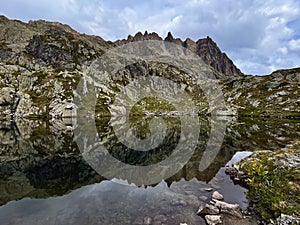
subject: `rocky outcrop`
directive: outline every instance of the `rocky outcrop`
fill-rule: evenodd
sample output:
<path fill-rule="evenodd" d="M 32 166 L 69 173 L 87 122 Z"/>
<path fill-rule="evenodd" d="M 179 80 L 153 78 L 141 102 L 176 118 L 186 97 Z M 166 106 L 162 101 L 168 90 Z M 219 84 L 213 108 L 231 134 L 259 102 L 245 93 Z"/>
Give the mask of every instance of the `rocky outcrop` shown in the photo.
<path fill-rule="evenodd" d="M 225 53 L 221 52 L 216 43 L 209 37 L 203 39 L 199 39 L 196 43 L 197 45 L 196 54 L 197 54 L 202 58 L 204 62 L 212 67 L 219 72 L 226 75 L 228 77 L 238 76 L 242 76 L 243 74 L 234 64 L 228 57 Z"/>
<path fill-rule="evenodd" d="M 245 213 L 243 212 L 238 204 L 233 204 L 223 201 L 223 196 L 219 192 L 215 191 L 212 196 L 212 198 L 210 202 L 205 204 L 200 205 L 199 210 L 198 208 L 197 215 L 204 217 L 204 218 L 207 224 L 211 225 L 224 224 L 257 224 L 257 221 L 248 217 L 244 215 Z M 232 220 L 234 221 L 229 221 Z"/>
<path fill-rule="evenodd" d="M 164 41 L 169 42 L 171 42 L 179 45 L 183 45 L 183 43 L 181 39 L 179 38 L 174 38 L 171 33 L 172 32 L 168 32 L 167 36 L 164 40 Z"/>

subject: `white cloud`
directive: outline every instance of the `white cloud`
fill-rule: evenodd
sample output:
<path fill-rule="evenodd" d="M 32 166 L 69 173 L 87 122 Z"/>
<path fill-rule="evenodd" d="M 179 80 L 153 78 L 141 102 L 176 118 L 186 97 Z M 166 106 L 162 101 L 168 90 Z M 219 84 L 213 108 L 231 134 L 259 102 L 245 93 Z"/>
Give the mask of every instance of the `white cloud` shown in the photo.
<path fill-rule="evenodd" d="M 281 47 L 277 49 L 278 53 L 281 54 L 286 55 L 288 53 L 288 49 L 285 47 Z"/>
<path fill-rule="evenodd" d="M 289 49 L 293 51 L 300 51 L 300 39 L 295 40 L 293 39 L 289 41 Z"/>

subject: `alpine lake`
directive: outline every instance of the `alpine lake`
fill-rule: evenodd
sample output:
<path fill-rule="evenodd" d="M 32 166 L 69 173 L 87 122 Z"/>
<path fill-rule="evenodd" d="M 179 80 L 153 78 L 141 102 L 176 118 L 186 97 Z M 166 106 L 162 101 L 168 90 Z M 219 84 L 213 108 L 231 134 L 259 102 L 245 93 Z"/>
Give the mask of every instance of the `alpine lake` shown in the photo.
<path fill-rule="evenodd" d="M 199 128 L 194 135 L 183 140 L 181 134 L 182 117 L 173 117 L 138 116 L 127 118 L 99 118 L 83 125 L 74 118 L 47 120 L 26 120 L 4 121 L 0 123 L 0 225 L 20 224 L 117 224 L 205 224 L 205 220 L 196 214 L 200 204 L 210 202 L 212 191 L 216 190 L 223 195 L 225 202 L 239 204 L 242 210 L 246 210 L 249 202 L 246 195 L 247 189 L 235 184 L 225 172 L 226 167 L 257 150 L 274 150 L 283 147 L 300 136 L 300 119 L 241 117 L 222 117 L 214 118 L 202 116 L 185 120 L 185 126 L 197 119 Z M 133 136 L 141 140 L 150 140 L 141 144 L 154 144 L 156 138 L 162 141 L 155 148 L 148 151 L 138 151 L 119 141 L 121 135 L 130 140 Z M 196 137 L 195 146 L 190 146 L 185 151 L 185 140 Z M 151 130 L 164 133 L 151 139 Z M 176 150 L 176 155 L 164 165 L 159 164 L 171 157 Z M 95 136 L 88 137 L 89 129 L 94 130 Z M 95 143 L 101 145 L 105 152 L 100 151 Z M 175 148 L 180 142 L 184 143 L 180 149 Z M 170 172 L 166 172 L 170 167 L 174 167 Z M 149 171 L 141 169 L 150 167 Z"/>

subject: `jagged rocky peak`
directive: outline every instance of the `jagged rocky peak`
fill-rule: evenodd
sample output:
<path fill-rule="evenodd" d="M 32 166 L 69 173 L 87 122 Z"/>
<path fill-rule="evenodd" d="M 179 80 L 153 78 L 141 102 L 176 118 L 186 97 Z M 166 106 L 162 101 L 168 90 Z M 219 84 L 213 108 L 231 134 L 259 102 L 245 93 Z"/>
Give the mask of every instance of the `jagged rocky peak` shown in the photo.
<path fill-rule="evenodd" d="M 197 47 L 196 52 L 196 54 L 200 56 L 204 62 L 212 67 L 218 71 L 228 76 L 242 76 L 243 74 L 234 64 L 230 58 L 224 53 L 220 50 L 216 43 L 208 36 L 206 38 L 200 39 L 196 42 Z"/>
<path fill-rule="evenodd" d="M 199 55 L 204 62 L 213 68 L 218 72 L 224 74 L 224 76 L 240 76 L 244 75 L 234 64 L 225 53 L 222 52 L 214 41 L 208 36 L 206 38 L 200 39 L 196 42 L 189 38 L 183 41 L 179 38 L 174 38 L 171 32 L 168 32 L 166 37 L 163 39 L 156 33 L 149 33 L 146 30 L 143 35 L 140 31 L 133 36 L 129 35 L 127 39 L 119 40 L 115 42 L 116 45 L 120 45 L 135 41 L 152 40 L 162 40 L 167 42 L 171 42 L 187 48 L 196 54 Z"/>
<path fill-rule="evenodd" d="M 171 32 L 168 32 L 167 36 L 164 40 L 169 42 L 173 42 L 174 41 L 173 34 L 172 36 Z"/>
<path fill-rule="evenodd" d="M 143 35 L 141 32 L 139 32 L 136 34 L 135 35 L 132 40 L 135 41 L 150 40 L 162 40 L 161 36 L 160 38 L 158 34 L 154 32 L 150 33 L 147 32 L 149 31 L 145 31 Z"/>
<path fill-rule="evenodd" d="M 196 41 L 195 43 L 192 39 L 188 38 L 183 42 L 183 46 L 187 48 L 193 52 L 196 52 L 197 48 L 197 46 Z"/>
<path fill-rule="evenodd" d="M 187 48 L 196 54 L 200 56 L 205 63 L 212 67 L 217 71 L 225 75 L 226 76 L 242 76 L 243 74 L 234 64 L 225 53 L 222 53 L 222 52 L 215 42 L 208 36 L 206 38 L 200 39 L 196 42 L 189 38 L 187 38 L 183 43 L 180 39 L 176 38 L 176 40 L 169 31 L 167 37 L 163 40 L 175 43 Z"/>
<path fill-rule="evenodd" d="M 13 53 L 21 52 L 26 60 L 32 62 L 27 53 L 42 61 L 39 65 L 44 65 L 53 64 L 55 68 L 67 64 L 72 68 L 76 64 L 82 64 L 83 61 L 89 60 L 102 53 L 107 48 L 135 41 L 152 40 L 157 40 L 171 42 L 187 48 L 201 57 L 204 62 L 216 70 L 215 71 L 226 76 L 242 76 L 241 72 L 226 55 L 221 51 L 213 40 L 209 37 L 199 40 L 195 42 L 189 38 L 183 41 L 179 38 L 173 37 L 172 33 L 168 32 L 166 37 L 163 40 L 157 33 L 145 31 L 144 33 L 139 32 L 132 36 L 130 34 L 127 39 L 119 40 L 114 42 L 104 41 L 102 38 L 90 35 L 81 34 L 74 30 L 68 25 L 57 22 L 50 22 L 42 20 L 32 21 L 26 23 L 16 20 L 10 20 L 4 16 L 0 16 L 0 38 L 4 43 L 2 48 L 9 45 L 9 48 L 13 48 L 12 51 L 3 51 L 2 55 L 6 58 L 16 58 L 13 60 L 19 60 L 17 55 Z"/>
<path fill-rule="evenodd" d="M 115 44 L 118 45 L 126 44 L 127 43 L 136 41 L 153 40 L 163 40 L 158 34 L 154 32 L 148 33 L 148 31 L 145 31 L 143 35 L 141 32 L 136 33 L 134 36 L 130 35 L 128 35 L 127 39 L 119 40 L 115 41 Z"/>
<path fill-rule="evenodd" d="M 172 32 L 168 32 L 167 37 L 163 40 L 166 41 L 178 44 L 178 45 L 182 45 L 183 42 L 182 41 L 180 38 L 174 38 L 172 34 L 170 33 Z"/>
<path fill-rule="evenodd" d="M 200 56 L 205 63 L 212 67 L 217 71 L 225 75 L 226 76 L 242 76 L 243 74 L 234 64 L 228 57 L 226 54 L 221 52 L 221 51 L 215 42 L 208 36 L 195 42 L 192 39 L 188 38 L 183 42 L 182 40 L 178 38 L 174 38 L 170 31 L 169 33 L 168 31 L 167 37 L 163 40 L 165 41 L 172 42 L 187 48 L 196 54 Z"/>
<path fill-rule="evenodd" d="M 174 38 L 170 31 L 169 33 L 168 31 L 167 37 L 163 40 L 170 42 L 175 43 L 182 46 L 187 48 L 196 54 L 200 56 L 205 63 L 212 67 L 217 71 L 225 75 L 226 76 L 242 76 L 243 74 L 234 64 L 228 57 L 226 54 L 221 52 L 221 51 L 215 42 L 208 36 L 195 42 L 192 39 L 188 38 L 183 42 L 182 40 L 178 38 Z"/>

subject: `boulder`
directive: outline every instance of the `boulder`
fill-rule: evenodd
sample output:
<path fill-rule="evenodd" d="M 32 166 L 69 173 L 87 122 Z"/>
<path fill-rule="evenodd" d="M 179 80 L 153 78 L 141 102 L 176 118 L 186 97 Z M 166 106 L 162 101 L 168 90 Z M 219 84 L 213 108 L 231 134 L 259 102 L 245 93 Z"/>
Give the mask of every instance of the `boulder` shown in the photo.
<path fill-rule="evenodd" d="M 208 225 L 213 225 L 222 224 L 221 216 L 219 215 L 206 215 L 205 218 Z"/>
<path fill-rule="evenodd" d="M 237 204 L 232 204 L 217 200 L 212 200 L 211 203 L 213 205 L 219 209 L 221 213 L 224 213 L 229 214 L 235 216 L 239 218 L 243 218 L 243 216 L 239 205 Z"/>

